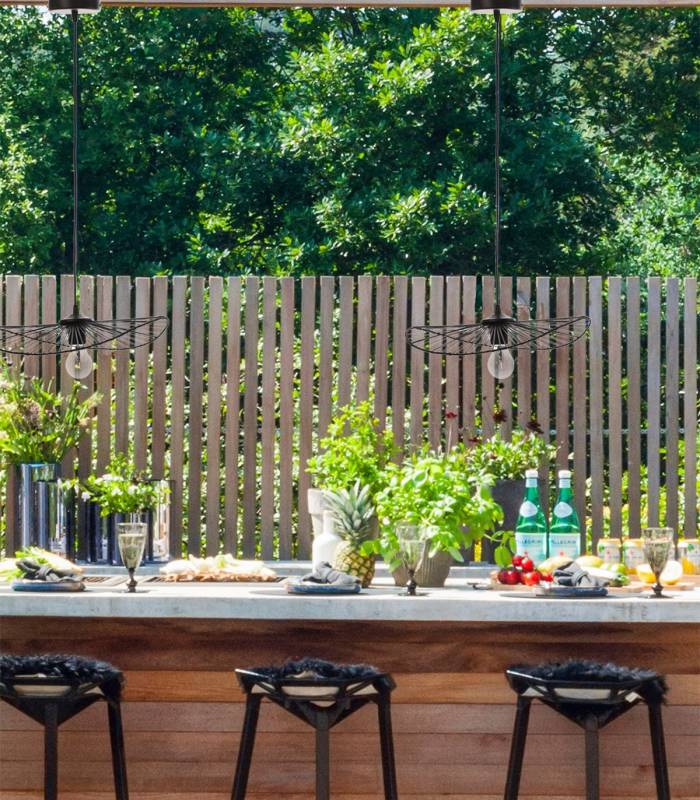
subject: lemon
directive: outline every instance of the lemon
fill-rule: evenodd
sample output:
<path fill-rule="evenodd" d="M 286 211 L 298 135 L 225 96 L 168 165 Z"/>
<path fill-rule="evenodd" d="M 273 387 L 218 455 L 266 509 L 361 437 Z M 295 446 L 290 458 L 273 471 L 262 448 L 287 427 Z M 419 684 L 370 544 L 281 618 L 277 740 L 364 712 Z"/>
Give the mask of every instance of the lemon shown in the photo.
<path fill-rule="evenodd" d="M 667 564 L 660 576 L 660 582 L 664 585 L 674 585 L 680 580 L 683 574 L 683 568 L 681 563 L 672 559 Z M 645 583 L 650 584 L 655 583 L 655 577 L 653 572 L 648 564 L 642 564 L 637 567 L 637 575 L 639 579 Z"/>
<path fill-rule="evenodd" d="M 580 556 L 580 557 L 576 559 L 576 563 L 583 567 L 590 567 L 599 568 L 603 566 L 603 561 L 600 557 L 593 555 Z"/>

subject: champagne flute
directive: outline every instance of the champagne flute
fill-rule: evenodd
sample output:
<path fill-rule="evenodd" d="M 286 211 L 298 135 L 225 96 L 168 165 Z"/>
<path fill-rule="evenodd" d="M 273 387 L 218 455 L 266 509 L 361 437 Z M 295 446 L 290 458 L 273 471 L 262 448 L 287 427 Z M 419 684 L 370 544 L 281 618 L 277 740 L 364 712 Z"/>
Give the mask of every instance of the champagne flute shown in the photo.
<path fill-rule="evenodd" d="M 133 594 L 136 590 L 137 583 L 134 577 L 134 573 L 141 563 L 145 548 L 147 537 L 146 525 L 139 523 L 134 524 L 126 523 L 119 527 L 127 528 L 118 534 L 118 545 L 122 561 L 128 571 L 129 577 L 129 581 L 127 584 L 127 591 Z"/>
<path fill-rule="evenodd" d="M 420 596 L 416 590 L 418 585 L 415 579 L 415 574 L 422 564 L 427 553 L 430 537 L 426 537 L 424 529 L 417 525 L 408 523 L 402 523 L 397 526 L 396 532 L 399 544 L 400 558 L 408 574 L 405 592 L 400 592 L 401 596 Z"/>
<path fill-rule="evenodd" d="M 651 597 L 656 598 L 667 598 L 670 596 L 662 594 L 663 588 L 660 581 L 660 577 L 671 555 L 673 546 L 673 528 L 645 528 L 642 533 L 644 554 L 656 580 Z"/>

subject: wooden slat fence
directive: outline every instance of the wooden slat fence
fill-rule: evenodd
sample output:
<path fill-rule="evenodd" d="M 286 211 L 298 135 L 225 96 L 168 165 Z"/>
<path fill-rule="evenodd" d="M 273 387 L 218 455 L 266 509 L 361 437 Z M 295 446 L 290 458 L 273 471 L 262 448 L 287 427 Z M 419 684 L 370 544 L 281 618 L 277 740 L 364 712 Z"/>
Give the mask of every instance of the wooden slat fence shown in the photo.
<path fill-rule="evenodd" d="M 405 331 L 410 324 L 471 321 L 494 305 L 494 279 L 470 276 L 301 278 L 103 277 L 81 279 L 81 308 L 104 318 L 167 312 L 171 321 L 168 333 L 149 350 L 98 356 L 95 374 L 88 384 L 102 394 L 93 429 L 63 469 L 76 468 L 81 476 L 103 468 L 115 452 L 127 452 L 154 476 L 172 479 L 172 550 L 200 554 L 234 550 L 246 556 L 304 558 L 310 554 L 310 529 L 305 496 L 310 482 L 304 468 L 340 404 L 371 398 L 377 417 L 405 447 L 438 446 L 497 429 L 492 416 L 497 387 L 486 371 L 485 357 L 442 358 L 407 349 Z M 534 418 L 558 449 L 556 466 L 571 465 L 579 514 L 594 542 L 602 535 L 637 535 L 644 524 L 664 523 L 693 538 L 698 532 L 698 309 L 697 278 L 502 278 L 502 303 L 520 318 L 588 313 L 593 321 L 589 337 L 557 352 L 518 353 L 515 374 L 501 389 L 501 404 L 510 416 L 499 428 L 503 436 Z M 50 321 L 65 312 L 71 277 L 3 275 L 0 281 L 0 317 L 7 323 Z M 67 390 L 70 381 L 63 366 L 47 355 L 26 360 L 25 370 Z M 14 547 L 13 509 L 3 508 L 8 551 Z M 552 488 L 555 467 L 541 474 Z"/>

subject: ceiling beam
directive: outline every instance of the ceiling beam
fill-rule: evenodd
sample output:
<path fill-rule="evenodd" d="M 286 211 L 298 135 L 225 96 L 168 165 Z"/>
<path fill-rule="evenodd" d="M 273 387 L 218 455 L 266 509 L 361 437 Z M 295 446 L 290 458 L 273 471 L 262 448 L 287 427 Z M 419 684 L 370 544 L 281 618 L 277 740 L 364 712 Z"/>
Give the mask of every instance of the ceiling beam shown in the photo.
<path fill-rule="evenodd" d="M 103 6 L 162 7 L 202 8 L 211 7 L 249 7 L 253 8 L 278 7 L 424 7 L 469 7 L 469 0 L 456 0 L 448 3 L 437 0 L 367 0 L 363 2 L 330 2 L 324 0 L 253 0 L 249 2 L 245 0 L 102 0 Z M 696 7 L 698 0 L 557 0 L 557 2 L 546 2 L 542 0 L 523 0 L 523 5 L 527 8 L 562 8 L 629 7 L 644 8 L 663 7 Z M 46 5 L 46 0 L 0 0 L 0 6 L 37 6 Z"/>

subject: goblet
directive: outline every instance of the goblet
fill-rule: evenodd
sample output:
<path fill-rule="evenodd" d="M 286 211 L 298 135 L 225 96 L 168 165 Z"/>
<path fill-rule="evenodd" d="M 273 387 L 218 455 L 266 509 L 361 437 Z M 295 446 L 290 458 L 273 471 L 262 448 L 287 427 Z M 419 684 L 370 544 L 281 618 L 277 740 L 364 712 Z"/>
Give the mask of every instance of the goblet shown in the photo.
<path fill-rule="evenodd" d="M 141 563 L 143 556 L 147 538 L 147 525 L 143 523 L 121 523 L 119 527 L 118 540 L 118 545 L 122 561 L 128 571 L 129 579 L 126 590 L 130 593 L 136 592 L 137 583 L 134 577 L 134 573 Z"/>
<path fill-rule="evenodd" d="M 426 535 L 425 529 L 417 525 L 406 523 L 400 523 L 396 530 L 399 546 L 399 552 L 400 558 L 408 574 L 405 592 L 400 592 L 401 596 L 422 596 L 416 591 L 418 585 L 415 579 L 415 574 L 422 564 L 427 553 L 430 537 Z"/>
<path fill-rule="evenodd" d="M 660 577 L 670 557 L 673 546 L 673 528 L 645 528 L 642 533 L 644 554 L 656 580 L 651 597 L 665 599 L 670 595 L 664 595 Z"/>

